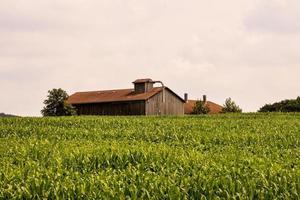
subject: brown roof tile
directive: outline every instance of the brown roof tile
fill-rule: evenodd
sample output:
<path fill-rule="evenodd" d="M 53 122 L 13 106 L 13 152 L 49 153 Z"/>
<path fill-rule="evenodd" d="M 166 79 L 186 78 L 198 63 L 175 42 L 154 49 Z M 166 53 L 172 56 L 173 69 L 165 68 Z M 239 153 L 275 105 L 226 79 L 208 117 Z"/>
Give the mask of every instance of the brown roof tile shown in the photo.
<path fill-rule="evenodd" d="M 160 87 L 154 87 L 152 90 L 144 93 L 138 93 L 138 94 L 134 92 L 134 89 L 125 89 L 111 90 L 97 91 L 83 92 L 79 92 L 75 93 L 68 98 L 67 103 L 70 104 L 74 104 L 95 103 L 111 102 L 124 101 L 145 100 L 146 100 L 158 93 L 163 89 Z"/>
<path fill-rule="evenodd" d="M 221 112 L 223 107 L 215 103 L 210 101 L 206 101 L 205 105 L 208 106 L 208 107 L 210 110 L 209 114 L 216 114 Z M 195 105 L 196 101 L 197 100 L 189 100 L 185 103 L 184 108 L 185 115 L 186 114 L 191 114 Z"/>

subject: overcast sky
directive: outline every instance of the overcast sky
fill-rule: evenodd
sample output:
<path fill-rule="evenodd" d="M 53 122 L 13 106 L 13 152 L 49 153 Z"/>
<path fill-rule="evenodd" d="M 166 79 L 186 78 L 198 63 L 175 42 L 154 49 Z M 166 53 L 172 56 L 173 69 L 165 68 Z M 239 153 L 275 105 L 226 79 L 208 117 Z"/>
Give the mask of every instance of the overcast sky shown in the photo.
<path fill-rule="evenodd" d="M 0 6 L 0 112 L 25 116 L 39 116 L 49 89 L 61 87 L 70 94 L 77 91 L 113 89 L 132 87 L 132 81 L 138 78 L 150 78 L 162 81 L 175 92 L 182 96 L 186 91 L 191 99 L 200 99 L 204 93 L 210 100 L 222 105 L 227 97 L 231 97 L 245 111 L 255 111 L 265 104 L 284 99 L 295 98 L 300 95 L 300 0 L 294 0 L 184 0 L 34 0 L 1 0 Z"/>

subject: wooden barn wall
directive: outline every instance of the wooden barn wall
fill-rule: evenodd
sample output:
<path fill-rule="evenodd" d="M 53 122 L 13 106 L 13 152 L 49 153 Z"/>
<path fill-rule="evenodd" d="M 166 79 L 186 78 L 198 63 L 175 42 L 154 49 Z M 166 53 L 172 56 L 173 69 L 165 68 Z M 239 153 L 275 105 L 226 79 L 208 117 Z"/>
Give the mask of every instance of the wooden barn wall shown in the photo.
<path fill-rule="evenodd" d="M 159 93 L 152 97 L 147 101 L 146 102 L 146 115 L 183 115 L 184 113 L 184 103 L 176 96 L 172 93 L 166 89 L 165 92 L 165 103 L 163 103 L 163 97 L 162 92 Z"/>
<path fill-rule="evenodd" d="M 134 84 L 135 92 L 139 93 L 143 93 L 149 91 L 153 89 L 153 83 L 136 83 Z"/>
<path fill-rule="evenodd" d="M 117 102 L 99 103 L 85 104 L 81 104 L 73 105 L 77 110 L 78 115 L 145 115 L 145 102 L 143 101 L 131 101 L 129 102 Z"/>

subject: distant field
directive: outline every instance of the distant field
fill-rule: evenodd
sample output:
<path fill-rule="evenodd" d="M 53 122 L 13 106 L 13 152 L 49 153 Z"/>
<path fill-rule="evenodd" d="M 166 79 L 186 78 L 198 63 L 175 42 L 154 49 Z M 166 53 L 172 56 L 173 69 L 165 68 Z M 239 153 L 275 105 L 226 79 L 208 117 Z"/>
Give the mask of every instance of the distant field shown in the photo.
<path fill-rule="evenodd" d="M 127 198 L 138 199 L 180 199 L 184 198 L 197 199 L 233 198 L 242 199 L 289 199 L 300 199 L 300 114 L 276 114 L 243 114 L 206 116 L 164 117 L 79 117 L 45 118 L 0 118 L 0 199 L 22 198 L 29 199 L 55 198 L 64 199 L 71 198 L 82 199 L 86 198 L 95 199 L 123 199 Z"/>

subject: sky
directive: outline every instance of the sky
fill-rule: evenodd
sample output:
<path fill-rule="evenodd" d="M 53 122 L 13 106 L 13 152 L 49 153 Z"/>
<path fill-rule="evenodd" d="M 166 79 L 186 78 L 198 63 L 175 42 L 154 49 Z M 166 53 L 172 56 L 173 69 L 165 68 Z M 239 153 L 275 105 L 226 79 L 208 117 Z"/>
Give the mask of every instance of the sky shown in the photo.
<path fill-rule="evenodd" d="M 26 116 L 39 116 L 49 89 L 62 88 L 70 94 L 79 91 L 84 91 L 127 88 L 133 87 L 131 82 L 138 78 L 150 78 L 163 81 L 165 85 L 181 96 L 186 92 L 190 99 L 201 99 L 202 95 L 207 95 L 207 99 L 222 105 L 229 96 L 246 112 L 255 112 L 264 104 L 300 96 L 300 0 L 229 0 L 225 1 L 215 0 L 51 0 L 5 0 L 0 2 L 0 112 Z"/>

